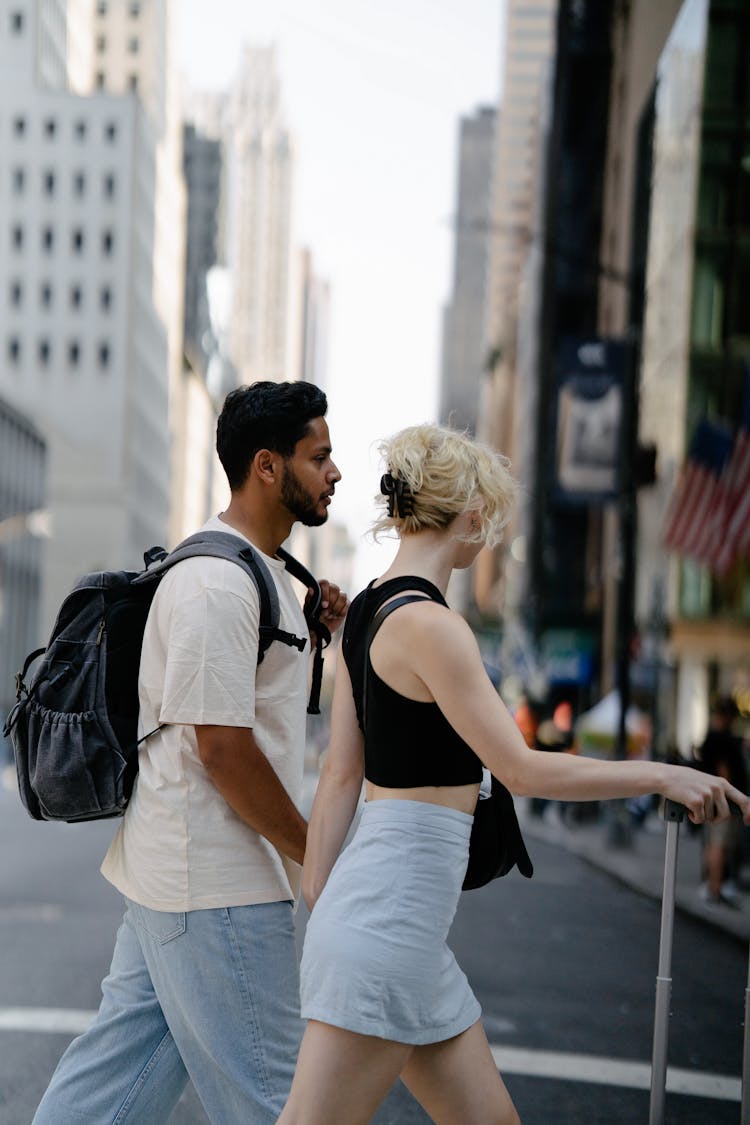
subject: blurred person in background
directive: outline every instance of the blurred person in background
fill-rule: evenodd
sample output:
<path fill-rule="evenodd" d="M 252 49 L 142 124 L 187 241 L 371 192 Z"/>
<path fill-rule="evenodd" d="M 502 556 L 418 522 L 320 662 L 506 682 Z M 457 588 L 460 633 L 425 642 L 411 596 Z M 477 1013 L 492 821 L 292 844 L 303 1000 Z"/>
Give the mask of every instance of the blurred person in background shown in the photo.
<path fill-rule="evenodd" d="M 744 754 L 743 740 L 732 731 L 738 713 L 734 700 L 728 696 L 719 696 L 713 702 L 710 710 L 708 731 L 696 755 L 699 767 L 708 774 L 723 778 L 735 787 L 745 790 L 747 786 L 747 773 Z M 743 834 L 739 818 L 733 817 L 728 820 L 704 825 L 704 839 L 703 860 L 705 879 L 703 894 L 706 901 L 713 905 L 737 906 L 736 876 L 740 859 L 739 852 Z"/>

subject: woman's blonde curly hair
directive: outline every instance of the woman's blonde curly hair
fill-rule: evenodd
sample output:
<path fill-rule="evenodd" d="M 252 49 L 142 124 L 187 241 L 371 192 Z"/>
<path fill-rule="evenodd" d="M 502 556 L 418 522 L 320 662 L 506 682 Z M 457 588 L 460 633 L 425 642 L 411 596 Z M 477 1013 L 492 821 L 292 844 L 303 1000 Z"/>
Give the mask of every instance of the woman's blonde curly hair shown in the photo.
<path fill-rule="evenodd" d="M 502 530 L 510 519 L 517 486 L 509 470 L 509 459 L 466 434 L 435 424 L 423 424 L 406 428 L 380 444 L 379 451 L 394 481 L 402 481 L 412 495 L 405 514 L 388 515 L 387 498 L 380 493 L 375 499 L 384 511 L 371 527 L 375 538 L 388 530 L 395 530 L 400 534 L 417 532 L 428 528 L 444 529 L 461 513 L 476 508 L 481 516 L 477 532 L 464 538 L 469 542 L 482 542 L 491 547 L 502 541 Z"/>

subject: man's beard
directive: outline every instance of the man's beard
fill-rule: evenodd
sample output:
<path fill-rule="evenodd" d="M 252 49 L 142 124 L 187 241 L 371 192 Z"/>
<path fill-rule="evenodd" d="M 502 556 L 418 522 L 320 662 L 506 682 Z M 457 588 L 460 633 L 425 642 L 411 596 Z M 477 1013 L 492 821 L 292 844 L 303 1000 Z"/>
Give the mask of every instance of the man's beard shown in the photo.
<path fill-rule="evenodd" d="M 305 526 L 319 526 L 325 523 L 328 517 L 327 509 L 321 513 L 318 509 L 321 499 L 316 500 L 301 484 L 291 468 L 285 463 L 281 486 L 281 500 L 294 517 Z"/>

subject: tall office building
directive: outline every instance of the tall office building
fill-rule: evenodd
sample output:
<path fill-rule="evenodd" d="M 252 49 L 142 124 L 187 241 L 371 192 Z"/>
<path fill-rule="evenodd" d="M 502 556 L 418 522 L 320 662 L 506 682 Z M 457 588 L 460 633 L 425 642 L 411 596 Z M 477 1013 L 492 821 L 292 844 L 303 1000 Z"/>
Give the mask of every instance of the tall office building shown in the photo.
<path fill-rule="evenodd" d="M 291 369 L 288 378 L 298 378 L 324 389 L 327 382 L 328 348 L 330 309 L 330 288 L 328 282 L 316 273 L 311 251 L 305 248 L 297 254 L 297 298 L 299 307 L 296 319 L 299 339 L 295 341 L 298 358 L 297 370 Z"/>
<path fill-rule="evenodd" d="M 13 705 L 15 676 L 27 654 L 37 646 L 40 589 L 42 576 L 43 542 L 39 535 L 45 528 L 46 476 L 46 449 L 44 439 L 28 418 L 0 398 L 0 726 Z M 3 750 L 3 737 L 0 733 L 0 768 L 11 749 Z"/>
<path fill-rule="evenodd" d="M 531 5 L 522 0 L 508 0 L 504 53 L 503 81 L 493 163 L 493 186 L 489 225 L 490 241 L 484 324 L 484 353 L 488 378 L 482 382 L 479 435 L 510 458 L 516 468 L 527 463 L 531 454 L 526 444 L 530 429 L 529 404 L 531 390 L 518 375 L 518 322 L 526 265 L 543 243 L 544 231 L 538 226 L 540 196 L 544 192 L 542 160 L 543 138 L 540 131 L 547 118 L 549 94 L 554 68 L 558 0 L 541 0 Z M 479 607 L 485 614 L 496 618 L 506 600 L 504 550 L 483 553 L 476 568 L 475 593 Z M 511 543 L 517 528 L 509 528 L 505 540 Z"/>
<path fill-rule="evenodd" d="M 16 0 L 0 39 L 0 138 L 4 155 L 0 186 L 0 349 L 0 394 L 30 417 L 48 444 L 51 533 L 44 574 L 41 628 L 45 633 L 62 598 L 81 571 L 139 563 L 144 548 L 167 538 L 170 503 L 170 392 L 175 387 L 181 335 L 181 230 L 180 180 L 169 172 L 174 150 L 170 131 L 167 3 L 163 0 L 140 3 L 71 3 L 67 24 L 65 3 Z"/>
<path fill-rule="evenodd" d="M 186 259 L 184 313 L 184 337 L 185 351 L 191 365 L 205 378 L 209 359 L 213 350 L 207 280 L 210 269 L 217 263 L 219 254 L 218 246 L 221 180 L 222 176 L 222 146 L 218 138 L 206 136 L 193 123 L 187 123 L 184 128 L 183 164 L 187 193 Z"/>
<path fill-rule="evenodd" d="M 283 118 L 277 60 L 274 48 L 246 47 L 239 73 L 229 93 L 224 126 L 227 189 L 226 206 L 225 258 L 232 282 L 229 354 L 243 384 L 259 379 L 283 380 L 289 377 L 292 244 L 291 224 L 293 155 L 291 138 Z"/>
<path fill-rule="evenodd" d="M 481 378 L 486 359 L 483 327 L 488 259 L 491 236 L 489 229 L 494 147 L 497 114 L 493 107 L 482 107 L 472 116 L 463 118 L 460 123 L 452 292 L 443 317 L 439 420 L 458 428 L 476 432 Z"/>

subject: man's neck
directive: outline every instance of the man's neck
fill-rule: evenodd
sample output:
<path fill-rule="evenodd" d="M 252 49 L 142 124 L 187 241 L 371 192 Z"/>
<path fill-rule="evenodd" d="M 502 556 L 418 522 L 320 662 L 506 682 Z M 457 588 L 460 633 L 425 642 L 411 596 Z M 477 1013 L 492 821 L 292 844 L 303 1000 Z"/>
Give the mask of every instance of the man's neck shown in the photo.
<path fill-rule="evenodd" d="M 233 497 L 224 512 L 220 513 L 219 518 L 229 526 L 242 533 L 255 546 L 266 555 L 273 557 L 281 545 L 290 534 L 293 522 L 291 517 L 277 513 L 259 516 L 254 512 L 249 512 L 244 504 L 240 503 L 237 497 Z"/>

